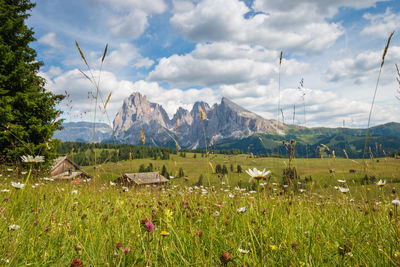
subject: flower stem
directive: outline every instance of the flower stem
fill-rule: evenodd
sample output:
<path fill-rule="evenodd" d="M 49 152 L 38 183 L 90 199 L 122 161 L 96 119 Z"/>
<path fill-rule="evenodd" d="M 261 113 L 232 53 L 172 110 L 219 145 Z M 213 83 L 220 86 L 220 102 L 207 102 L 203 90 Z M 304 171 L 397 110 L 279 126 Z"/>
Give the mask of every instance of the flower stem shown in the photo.
<path fill-rule="evenodd" d="M 24 185 L 23 189 L 28 186 L 29 179 L 31 174 L 32 168 L 32 164 L 30 164 L 30 168 L 25 182 L 25 187 Z"/>

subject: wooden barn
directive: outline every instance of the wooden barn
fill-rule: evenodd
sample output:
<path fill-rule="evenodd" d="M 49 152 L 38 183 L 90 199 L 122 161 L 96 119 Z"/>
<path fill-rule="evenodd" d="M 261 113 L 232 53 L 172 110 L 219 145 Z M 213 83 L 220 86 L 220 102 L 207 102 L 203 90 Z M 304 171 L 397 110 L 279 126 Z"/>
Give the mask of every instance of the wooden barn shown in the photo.
<path fill-rule="evenodd" d="M 91 176 L 82 170 L 81 170 L 79 166 L 72 161 L 71 159 L 66 156 L 62 156 L 57 158 L 56 158 L 52 167 L 50 173 L 51 178 L 56 179 L 74 179 L 78 178 L 81 179 L 85 179 L 92 178 L 92 176 Z"/>
<path fill-rule="evenodd" d="M 114 182 L 124 186 L 136 186 L 157 185 L 164 185 L 170 181 L 157 172 L 148 172 L 144 173 L 126 173 L 116 180 Z"/>

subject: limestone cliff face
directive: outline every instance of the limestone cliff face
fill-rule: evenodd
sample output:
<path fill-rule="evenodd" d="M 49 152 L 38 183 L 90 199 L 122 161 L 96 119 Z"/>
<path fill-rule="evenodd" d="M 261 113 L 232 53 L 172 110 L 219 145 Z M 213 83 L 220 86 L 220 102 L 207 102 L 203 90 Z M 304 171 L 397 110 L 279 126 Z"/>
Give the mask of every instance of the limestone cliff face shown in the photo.
<path fill-rule="evenodd" d="M 114 130 L 115 136 L 118 142 L 125 143 L 137 144 L 141 142 L 140 133 L 142 127 L 148 143 L 152 143 L 157 146 L 159 142 L 163 143 L 167 140 L 168 134 L 168 130 L 170 127 L 170 121 L 167 114 L 161 105 L 149 102 L 146 97 L 136 92 L 124 100 L 123 104 L 116 116 L 114 120 Z"/>
<path fill-rule="evenodd" d="M 149 102 L 146 97 L 137 92 L 125 99 L 122 106 L 114 120 L 114 130 L 116 138 L 118 142 L 136 144 L 140 144 L 140 129 L 143 128 L 147 140 L 156 145 L 164 145 L 178 143 L 180 147 L 189 148 L 200 148 L 205 146 L 203 127 L 204 127 L 208 141 L 214 143 L 227 138 L 240 138 L 248 136 L 255 133 L 283 133 L 286 126 L 282 124 L 278 131 L 276 120 L 267 120 L 243 108 L 226 98 L 222 98 L 221 103 L 210 107 L 206 102 L 196 102 L 190 112 L 184 108 L 179 108 L 171 120 L 161 105 Z M 204 121 L 202 121 L 200 113 L 200 106 L 204 113 Z"/>

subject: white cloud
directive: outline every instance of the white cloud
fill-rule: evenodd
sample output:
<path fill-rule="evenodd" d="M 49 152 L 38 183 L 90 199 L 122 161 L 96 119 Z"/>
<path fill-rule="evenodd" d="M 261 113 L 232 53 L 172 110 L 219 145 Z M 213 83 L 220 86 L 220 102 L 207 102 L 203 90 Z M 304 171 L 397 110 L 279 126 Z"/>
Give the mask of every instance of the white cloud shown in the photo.
<path fill-rule="evenodd" d="M 165 11 L 167 7 L 167 6 L 164 1 L 165 0 L 153 0 L 149 1 L 137 0 L 91 0 L 94 1 L 108 4 L 112 9 L 118 10 L 133 9 L 137 9 L 142 10 L 148 13 L 161 13 Z"/>
<path fill-rule="evenodd" d="M 168 7 L 164 0 L 153 0 L 149 1 L 137 0 L 89 0 L 91 6 L 97 8 L 98 12 L 101 13 L 101 20 L 110 31 L 114 37 L 129 39 L 135 39 L 142 35 L 148 27 L 149 23 L 148 21 L 149 17 L 155 14 L 160 14 L 166 11 Z"/>
<path fill-rule="evenodd" d="M 183 55 L 173 55 L 167 58 L 162 58 L 153 71 L 148 74 L 148 81 L 167 82 L 174 86 L 182 86 L 184 87 L 197 85 L 202 86 L 210 86 L 236 84 L 250 81 L 262 83 L 268 83 L 273 78 L 277 77 L 279 57 L 279 52 L 265 49 L 260 46 L 238 45 L 231 43 L 214 43 L 210 44 L 198 44 L 191 53 Z M 292 75 L 304 71 L 308 68 L 308 64 L 302 63 L 292 59 L 283 61 L 283 72 Z"/>
<path fill-rule="evenodd" d="M 146 68 L 151 67 L 154 63 L 152 59 L 142 57 L 135 46 L 129 43 L 120 43 L 117 49 L 110 52 L 105 61 L 104 67 L 111 70 L 125 67 Z"/>
<path fill-rule="evenodd" d="M 382 59 L 383 47 L 381 51 L 366 51 L 359 54 L 355 57 L 349 57 L 344 59 L 332 61 L 329 66 L 325 74 L 326 79 L 331 82 L 337 82 L 345 80 L 349 80 L 357 84 L 363 83 L 367 81 L 376 80 Z M 384 71 L 387 67 L 389 69 L 386 73 L 389 77 L 387 78 L 393 80 L 394 75 L 394 70 L 393 65 L 400 62 L 400 46 L 390 46 L 385 59 Z"/>
<path fill-rule="evenodd" d="M 400 26 L 400 14 L 396 14 L 392 12 L 390 8 L 387 8 L 384 14 L 376 14 L 376 15 L 368 13 L 364 14 L 363 18 L 370 21 L 369 25 L 364 28 L 361 32 L 362 35 L 372 35 L 387 38 L 392 31 L 397 30 Z"/>
<path fill-rule="evenodd" d="M 279 10 L 268 11 L 245 18 L 246 14 L 251 11 L 242 1 L 236 0 L 202 0 L 194 8 L 190 5 L 184 6 L 181 1 L 173 2 L 178 5 L 174 10 L 174 14 L 170 20 L 173 27 L 184 34 L 190 41 L 202 42 L 231 41 L 248 44 L 255 44 L 265 46 L 269 48 L 276 49 L 282 48 L 294 51 L 321 51 L 331 46 L 342 33 L 342 29 L 340 25 L 336 23 L 329 23 L 325 21 L 325 17 L 318 13 L 318 7 L 314 4 L 296 5 L 291 9 L 284 8 Z M 257 8 L 261 9 L 262 5 L 260 3 Z"/>
<path fill-rule="evenodd" d="M 45 35 L 40 38 L 39 37 L 38 43 L 44 44 L 56 49 L 59 49 L 63 47 L 61 44 L 60 45 L 56 39 L 56 33 L 52 32 L 49 33 Z"/>
<path fill-rule="evenodd" d="M 378 2 L 383 2 L 388 0 L 354 0 L 350 1 L 346 0 L 334 0 L 336 1 L 328 0 L 277 0 L 273 1 L 265 0 L 255 0 L 253 6 L 256 11 L 270 12 L 279 11 L 291 12 L 296 10 L 300 10 L 311 11 L 310 15 L 315 16 L 319 14 L 324 17 L 331 17 L 338 13 L 340 7 L 346 7 L 358 9 L 367 8 L 373 6 Z M 304 15 L 303 13 L 298 15 Z M 305 17 L 304 20 L 308 20 Z"/>
<path fill-rule="evenodd" d="M 114 16 L 108 20 L 108 25 L 110 26 L 111 32 L 114 36 L 126 38 L 130 39 L 134 39 L 138 37 L 145 31 L 148 26 L 148 22 L 147 18 L 148 14 L 144 11 L 135 9 L 130 12 L 129 14 L 125 15 L 118 16 Z"/>

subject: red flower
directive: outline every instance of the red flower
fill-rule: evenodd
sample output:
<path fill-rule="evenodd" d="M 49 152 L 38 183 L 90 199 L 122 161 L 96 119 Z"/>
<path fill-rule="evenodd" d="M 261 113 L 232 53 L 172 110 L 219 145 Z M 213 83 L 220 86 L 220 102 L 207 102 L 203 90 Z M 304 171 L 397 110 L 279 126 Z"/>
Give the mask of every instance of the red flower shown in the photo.
<path fill-rule="evenodd" d="M 71 262 L 71 265 L 69 266 L 74 267 L 83 267 L 83 263 L 80 259 L 76 258 Z"/>
<path fill-rule="evenodd" d="M 123 248 L 122 251 L 126 256 L 130 251 L 130 248 L 126 247 L 127 248 Z"/>
<path fill-rule="evenodd" d="M 221 263 L 225 265 L 230 261 L 232 260 L 232 256 L 228 253 L 230 252 L 225 252 L 220 255 L 220 259 Z"/>

